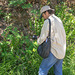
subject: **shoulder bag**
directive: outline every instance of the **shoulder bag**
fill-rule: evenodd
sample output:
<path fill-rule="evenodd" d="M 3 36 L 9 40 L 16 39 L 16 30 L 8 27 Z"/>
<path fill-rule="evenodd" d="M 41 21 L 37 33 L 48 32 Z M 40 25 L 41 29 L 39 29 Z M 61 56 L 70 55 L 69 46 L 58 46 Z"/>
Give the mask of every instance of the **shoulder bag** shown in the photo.
<path fill-rule="evenodd" d="M 48 36 L 46 41 L 45 41 L 40 45 L 38 47 L 37 51 L 39 55 L 43 58 L 47 58 L 49 56 L 51 48 L 51 20 L 49 19 L 48 18 L 49 22 L 49 38 Z"/>

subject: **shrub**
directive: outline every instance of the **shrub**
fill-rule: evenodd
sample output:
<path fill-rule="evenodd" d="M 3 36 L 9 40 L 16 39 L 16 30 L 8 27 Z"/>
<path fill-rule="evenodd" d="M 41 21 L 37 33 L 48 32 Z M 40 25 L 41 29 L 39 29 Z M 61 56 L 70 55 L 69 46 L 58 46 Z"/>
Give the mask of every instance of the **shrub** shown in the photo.
<path fill-rule="evenodd" d="M 28 1 L 24 0 L 13 0 L 15 1 L 9 0 L 9 5 L 12 6 L 12 5 L 16 7 L 22 7 L 23 9 L 27 8 L 26 9 L 31 7 L 33 6 L 29 3 L 25 3 Z"/>
<path fill-rule="evenodd" d="M 22 75 L 26 74 L 27 75 L 38 75 L 38 70 L 42 59 L 37 53 L 37 45 L 38 47 L 36 40 L 35 41 L 31 40 L 30 36 L 26 35 L 28 36 L 24 36 L 22 32 L 20 32 L 17 28 L 12 25 L 11 25 L 9 26 L 8 26 L 2 35 L 4 39 L 2 39 L 4 40 L 0 42 L 0 61 L 1 59 L 0 64 L 0 75 Z M 75 25 L 75 20 L 73 19 L 75 19 L 73 15 L 67 11 L 67 9 L 70 10 L 71 10 L 70 8 L 68 9 L 66 5 L 64 4 L 60 5 L 62 6 L 57 5 L 59 6 L 56 6 L 56 14 L 63 22 L 64 27 L 66 32 L 66 37 L 67 43 L 66 54 L 63 64 L 63 74 L 66 75 L 75 75 L 75 63 L 74 65 L 75 60 L 74 55 L 75 57 L 75 49 L 74 51 L 75 46 L 74 43 L 75 43 L 74 39 L 75 40 L 74 36 L 75 34 L 75 28 L 74 23 Z M 35 18 L 34 22 L 33 19 L 29 20 L 30 27 L 32 32 L 37 35 L 39 35 L 41 30 L 41 28 L 43 24 L 44 20 L 43 19 L 39 20 L 38 20 Z M 53 75 L 53 68 L 51 68 L 49 72 L 50 75 Z M 35 30 L 32 29 L 34 28 Z M 15 2 L 17 2 L 16 0 Z"/>
<path fill-rule="evenodd" d="M 0 42 L 0 50 L 1 56 L 0 54 L 0 59 L 2 59 L 0 66 L 1 66 L 0 69 L 1 73 L 0 71 L 0 75 L 2 75 L 6 74 L 4 75 L 13 74 L 11 75 L 15 74 L 13 75 L 20 74 L 22 75 L 27 74 L 27 75 L 30 74 L 32 72 L 33 72 L 32 74 L 36 75 L 37 69 L 38 71 L 39 63 L 40 59 L 37 58 L 39 57 L 36 51 L 37 45 L 37 44 L 34 40 L 33 43 L 29 40 L 29 36 L 24 36 L 22 32 L 20 34 L 17 28 L 12 26 L 9 26 L 9 28 L 8 26 L 2 35 L 4 38 L 2 42 Z M 35 70 L 35 72 L 32 71 Z"/>

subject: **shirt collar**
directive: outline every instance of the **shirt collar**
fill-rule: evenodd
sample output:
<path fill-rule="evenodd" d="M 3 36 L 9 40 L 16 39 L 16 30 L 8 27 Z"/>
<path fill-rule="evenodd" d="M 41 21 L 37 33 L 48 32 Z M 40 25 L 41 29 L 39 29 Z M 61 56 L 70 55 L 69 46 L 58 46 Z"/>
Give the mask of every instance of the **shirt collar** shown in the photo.
<path fill-rule="evenodd" d="M 54 17 L 54 14 L 53 14 L 48 17 L 50 20 L 53 15 Z"/>

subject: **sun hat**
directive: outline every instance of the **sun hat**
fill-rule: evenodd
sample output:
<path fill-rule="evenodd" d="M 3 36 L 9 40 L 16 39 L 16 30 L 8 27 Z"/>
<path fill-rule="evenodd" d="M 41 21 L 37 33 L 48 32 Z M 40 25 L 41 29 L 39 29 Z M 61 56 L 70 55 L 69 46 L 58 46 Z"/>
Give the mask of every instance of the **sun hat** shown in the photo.
<path fill-rule="evenodd" d="M 42 13 L 48 10 L 53 10 L 53 11 L 55 10 L 49 7 L 51 6 L 46 6 L 48 5 L 44 6 L 43 6 L 40 11 L 41 14 L 40 19 L 42 18 Z"/>

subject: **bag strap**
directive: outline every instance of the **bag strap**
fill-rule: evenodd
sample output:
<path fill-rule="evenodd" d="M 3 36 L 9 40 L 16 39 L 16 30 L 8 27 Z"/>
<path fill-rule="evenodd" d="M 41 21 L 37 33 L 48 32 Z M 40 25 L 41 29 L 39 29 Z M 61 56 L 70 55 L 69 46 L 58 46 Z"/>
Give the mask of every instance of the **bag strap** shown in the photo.
<path fill-rule="evenodd" d="M 51 37 L 51 20 L 49 19 L 48 18 L 49 22 L 49 40 Z"/>

